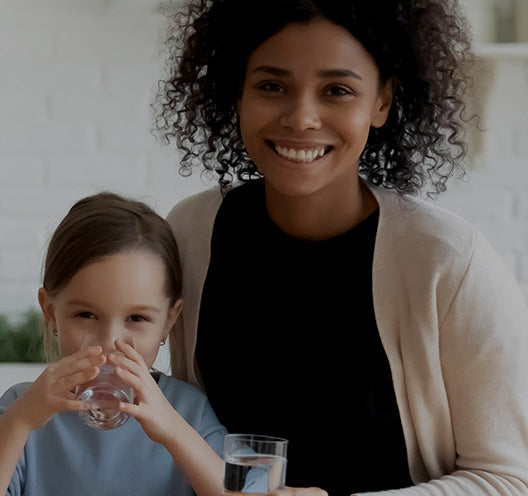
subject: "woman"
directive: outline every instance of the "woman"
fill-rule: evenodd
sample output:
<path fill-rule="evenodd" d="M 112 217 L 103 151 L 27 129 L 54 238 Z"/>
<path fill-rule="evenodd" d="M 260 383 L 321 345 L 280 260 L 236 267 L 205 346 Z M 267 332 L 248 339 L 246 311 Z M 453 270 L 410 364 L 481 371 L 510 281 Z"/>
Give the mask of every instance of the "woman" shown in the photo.
<path fill-rule="evenodd" d="M 466 72 L 472 59 L 466 26 L 454 0 L 378 0 L 367 2 L 336 0 L 189 1 L 187 14 L 173 17 L 176 30 L 169 38 L 171 73 L 160 89 L 157 130 L 184 151 L 183 171 L 197 163 L 219 175 L 220 187 L 181 201 L 168 216 L 181 250 L 185 306 L 177 347 L 185 352 L 172 365 L 179 377 L 204 388 L 219 418 L 229 431 L 277 435 L 290 439 L 287 483 L 291 486 L 317 486 L 336 496 L 367 491 L 408 495 L 528 494 L 528 397 L 527 392 L 528 311 L 517 287 L 494 251 L 476 230 L 457 217 L 410 196 L 421 192 L 433 196 L 445 191 L 447 178 L 459 172 L 466 149 L 463 140 L 463 94 L 471 82 Z M 242 185 L 230 187 L 235 176 Z"/>

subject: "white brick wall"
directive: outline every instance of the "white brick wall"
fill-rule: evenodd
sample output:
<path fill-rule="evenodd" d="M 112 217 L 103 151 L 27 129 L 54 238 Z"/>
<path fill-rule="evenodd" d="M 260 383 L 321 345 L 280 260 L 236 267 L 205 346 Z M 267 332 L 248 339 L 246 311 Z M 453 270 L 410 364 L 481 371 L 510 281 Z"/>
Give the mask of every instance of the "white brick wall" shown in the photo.
<path fill-rule="evenodd" d="M 151 124 L 149 107 L 163 61 L 158 55 L 163 37 L 164 21 L 155 0 L 0 0 L 0 312 L 15 316 L 36 304 L 36 292 L 40 279 L 40 268 L 48 237 L 71 204 L 84 195 L 106 189 L 136 196 L 148 202 L 164 216 L 175 202 L 206 187 L 197 176 L 182 179 L 176 172 L 177 154 L 157 143 L 149 132 Z M 528 127 L 525 123 L 528 112 L 528 61 L 527 57 L 488 60 L 482 69 L 486 75 L 479 79 L 478 90 L 484 100 L 484 120 L 487 131 L 475 139 L 472 179 L 455 187 L 439 203 L 455 211 L 479 227 L 504 257 L 528 296 Z"/>
<path fill-rule="evenodd" d="M 106 189 L 137 196 L 153 206 L 164 216 L 173 204 L 187 195 L 205 188 L 198 177 L 183 180 L 177 173 L 177 153 L 158 144 L 149 132 L 151 126 L 150 105 L 163 60 L 159 55 L 164 33 L 164 18 L 158 11 L 158 2 L 149 0 L 0 0 L 0 313 L 7 313 L 15 318 L 22 312 L 37 305 L 36 292 L 39 285 L 41 266 L 48 238 L 71 204 L 82 196 Z"/>
<path fill-rule="evenodd" d="M 476 82 L 471 106 L 482 115 L 480 126 L 484 131 L 470 133 L 470 181 L 453 183 L 448 193 L 438 203 L 456 212 L 478 227 L 504 258 L 528 299 L 528 131 L 526 117 L 528 113 L 528 45 L 524 45 L 523 54 L 515 56 L 511 55 L 484 57 L 476 66 Z"/>

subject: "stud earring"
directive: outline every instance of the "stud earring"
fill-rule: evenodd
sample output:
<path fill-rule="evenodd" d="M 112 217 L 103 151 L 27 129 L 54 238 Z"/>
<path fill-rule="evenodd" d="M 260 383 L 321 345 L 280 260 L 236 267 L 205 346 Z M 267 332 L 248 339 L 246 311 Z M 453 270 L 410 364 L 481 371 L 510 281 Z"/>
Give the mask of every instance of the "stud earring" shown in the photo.
<path fill-rule="evenodd" d="M 51 331 L 54 336 L 58 336 L 58 331 L 54 326 L 53 328 L 52 326 Z"/>
<path fill-rule="evenodd" d="M 164 346 L 166 342 L 167 338 L 165 336 L 160 342 L 160 346 Z"/>

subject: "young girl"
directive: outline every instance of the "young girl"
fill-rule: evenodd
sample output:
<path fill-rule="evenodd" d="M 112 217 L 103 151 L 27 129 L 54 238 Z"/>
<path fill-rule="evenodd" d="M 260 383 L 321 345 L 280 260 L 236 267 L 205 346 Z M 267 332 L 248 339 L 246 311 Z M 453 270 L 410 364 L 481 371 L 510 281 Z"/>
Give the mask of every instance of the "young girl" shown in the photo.
<path fill-rule="evenodd" d="M 34 383 L 19 384 L 8 390 L 0 400 L 0 494 L 38 496 L 127 494 L 132 495 L 177 495 L 192 494 L 189 481 L 198 495 L 220 494 L 222 462 L 211 450 L 221 453 L 225 429 L 220 425 L 205 396 L 194 387 L 158 372 L 154 377 L 149 371 L 161 346 L 165 343 L 181 311 L 181 274 L 176 243 L 168 224 L 146 205 L 108 193 L 84 198 L 73 206 L 52 237 L 46 258 L 43 285 L 37 296 L 47 323 L 45 339 L 48 350 L 57 352 L 61 358 L 47 367 Z M 73 395 L 75 387 L 96 377 L 105 362 L 115 366 L 115 374 L 135 389 L 135 404 L 122 403 L 120 408 L 134 418 L 115 430 L 99 431 L 82 424 L 76 413 L 89 407 Z M 87 334 L 94 335 L 102 345 L 83 348 L 82 344 Z M 123 335 L 123 329 L 132 336 L 134 347 L 115 337 Z"/>
<path fill-rule="evenodd" d="M 321 487 L 334 496 L 363 492 L 419 496 L 528 495 L 528 311 L 517 285 L 492 248 L 475 229 L 456 216 L 409 195 L 442 193 L 450 176 L 463 173 L 464 94 L 471 81 L 467 73 L 472 59 L 468 29 L 454 0 L 188 0 L 186 13 L 175 15 L 168 43 L 170 75 L 160 87 L 157 126 L 161 136 L 174 140 L 183 152 L 184 173 L 194 164 L 219 173 L 220 187 L 182 201 L 169 216 L 181 251 L 186 299 L 183 318 L 179 320 L 173 374 L 205 389 L 218 418 L 230 431 L 269 434 L 289 439 L 288 485 Z"/>

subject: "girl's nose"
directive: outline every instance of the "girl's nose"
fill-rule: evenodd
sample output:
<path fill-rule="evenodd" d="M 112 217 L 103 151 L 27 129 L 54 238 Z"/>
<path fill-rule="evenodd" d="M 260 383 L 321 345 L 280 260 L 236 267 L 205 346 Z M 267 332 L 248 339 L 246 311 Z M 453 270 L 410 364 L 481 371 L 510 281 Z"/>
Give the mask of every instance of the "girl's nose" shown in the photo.
<path fill-rule="evenodd" d="M 302 131 L 310 129 L 319 129 L 321 126 L 321 121 L 319 113 L 319 108 L 314 98 L 308 95 L 299 95 L 297 98 L 292 98 L 288 106 L 285 108 L 280 120 L 281 125 L 298 131 Z"/>
<path fill-rule="evenodd" d="M 115 350 L 115 343 L 116 339 L 123 339 L 128 340 L 129 331 L 121 325 L 118 325 L 109 323 L 109 324 L 101 327 L 99 334 L 100 345 L 102 346 L 104 354 L 108 354 Z"/>
<path fill-rule="evenodd" d="M 116 338 L 112 332 L 108 332 L 107 330 L 101 332 L 99 338 L 101 347 L 103 348 L 103 354 L 107 355 L 115 350 L 115 340 Z"/>
<path fill-rule="evenodd" d="M 100 328 L 99 337 L 103 352 L 106 355 L 116 350 L 115 341 L 119 338 L 134 348 L 134 340 L 132 332 L 120 323 L 110 323 Z"/>

